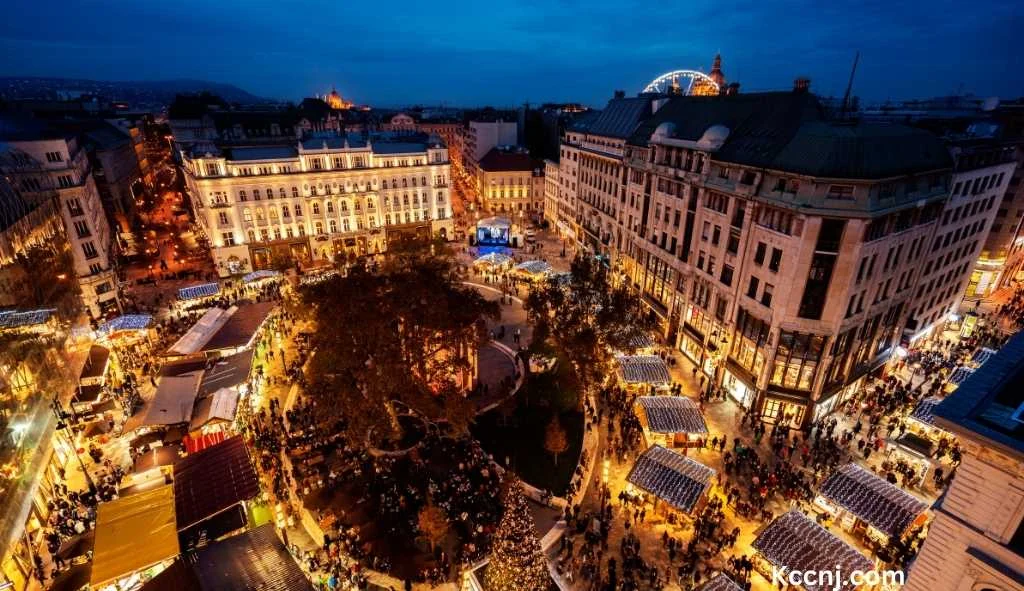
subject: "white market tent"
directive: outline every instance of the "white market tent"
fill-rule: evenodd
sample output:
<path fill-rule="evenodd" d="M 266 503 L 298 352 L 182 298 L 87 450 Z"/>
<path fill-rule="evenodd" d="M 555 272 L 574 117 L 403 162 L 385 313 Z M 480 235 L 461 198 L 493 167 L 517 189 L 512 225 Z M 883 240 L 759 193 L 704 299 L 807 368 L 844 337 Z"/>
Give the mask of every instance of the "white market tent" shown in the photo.
<path fill-rule="evenodd" d="M 217 282 L 208 283 L 185 287 L 178 290 L 178 299 L 184 301 L 198 299 L 215 295 L 220 292 L 220 287 Z"/>
<path fill-rule="evenodd" d="M 274 278 L 280 276 L 280 272 L 273 270 L 258 270 L 244 275 L 242 279 L 244 283 L 250 283 L 266 279 Z"/>
<path fill-rule="evenodd" d="M 219 330 L 228 320 L 234 307 L 228 310 L 217 307 L 208 310 L 193 327 L 168 349 L 168 354 L 189 355 L 200 351 L 203 347 Z"/>
<path fill-rule="evenodd" d="M 851 463 L 841 467 L 833 472 L 821 486 L 819 494 L 830 502 L 848 511 L 866 523 L 890 537 L 900 537 L 927 510 L 927 504 L 880 477 L 856 464 Z"/>
<path fill-rule="evenodd" d="M 654 445 L 639 456 L 627 477 L 627 481 L 632 485 L 663 500 L 674 508 L 690 513 L 711 486 L 715 470 L 674 451 L 658 445 Z"/>
<path fill-rule="evenodd" d="M 146 416 L 142 426 L 171 425 L 190 422 L 193 415 L 193 410 L 202 380 L 204 372 L 200 370 L 187 373 L 177 376 L 167 376 L 160 378 L 157 389 Z"/>

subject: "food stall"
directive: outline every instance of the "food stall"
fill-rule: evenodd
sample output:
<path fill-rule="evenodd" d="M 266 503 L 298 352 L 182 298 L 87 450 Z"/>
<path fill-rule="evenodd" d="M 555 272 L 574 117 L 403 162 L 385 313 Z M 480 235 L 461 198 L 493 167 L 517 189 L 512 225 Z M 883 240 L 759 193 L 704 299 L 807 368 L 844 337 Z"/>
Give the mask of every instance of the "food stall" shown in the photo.
<path fill-rule="evenodd" d="M 634 410 L 642 426 L 645 439 L 649 445 L 657 444 L 669 447 L 680 447 L 685 448 L 697 446 L 700 439 L 708 437 L 708 427 L 699 407 L 691 399 L 681 396 L 639 396 L 636 400 Z"/>
<path fill-rule="evenodd" d="M 699 512 L 712 485 L 712 481 L 716 473 L 713 469 L 674 451 L 658 445 L 654 445 L 640 455 L 627 476 L 627 493 L 633 496 L 640 496 L 643 501 L 650 501 L 656 513 L 661 515 L 680 514 L 691 516 Z"/>
<path fill-rule="evenodd" d="M 844 530 L 884 545 L 891 539 L 899 539 L 915 528 L 924 524 L 927 519 L 927 504 L 868 470 L 854 463 L 850 463 L 837 469 L 823 482 L 814 503 L 815 507 L 821 508 L 834 518 Z"/>

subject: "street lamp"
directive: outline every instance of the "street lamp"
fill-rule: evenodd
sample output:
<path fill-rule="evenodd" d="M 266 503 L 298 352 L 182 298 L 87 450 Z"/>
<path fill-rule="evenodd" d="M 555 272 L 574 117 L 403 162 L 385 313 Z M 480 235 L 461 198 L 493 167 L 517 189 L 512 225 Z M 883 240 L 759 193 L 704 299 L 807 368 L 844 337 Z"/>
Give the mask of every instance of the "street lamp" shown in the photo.
<path fill-rule="evenodd" d="M 74 454 L 81 468 L 88 487 L 90 492 L 95 494 L 97 490 L 94 482 L 78 451 L 78 448 L 72 436 L 68 434 L 68 438 Z M 63 408 L 59 399 L 55 396 L 51 405 L 51 409 L 57 419 L 56 431 L 62 431 L 68 427 L 64 419 L 69 415 Z M 70 428 L 67 432 L 70 433 Z"/>

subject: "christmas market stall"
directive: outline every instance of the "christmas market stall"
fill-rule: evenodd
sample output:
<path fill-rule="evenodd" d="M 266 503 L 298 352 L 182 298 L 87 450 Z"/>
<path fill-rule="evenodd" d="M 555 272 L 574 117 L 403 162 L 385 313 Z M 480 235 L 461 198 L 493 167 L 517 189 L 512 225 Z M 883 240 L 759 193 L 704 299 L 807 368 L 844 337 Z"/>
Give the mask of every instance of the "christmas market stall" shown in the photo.
<path fill-rule="evenodd" d="M 95 544 L 91 577 L 91 589 L 99 591 L 119 591 L 136 588 L 169 566 L 178 555 L 180 550 L 175 522 L 175 501 L 173 487 L 167 485 L 100 504 L 97 511 Z"/>
<path fill-rule="evenodd" d="M 932 440 L 936 440 L 948 435 L 947 432 L 935 426 L 934 421 L 934 410 L 943 400 L 938 397 L 933 396 L 923 398 L 917 403 L 912 411 L 908 416 L 907 424 L 911 432 L 917 433 Z"/>
<path fill-rule="evenodd" d="M 697 587 L 695 591 L 744 591 L 744 588 L 727 575 L 721 572 L 710 579 L 701 586 Z"/>
<path fill-rule="evenodd" d="M 512 258 L 499 252 L 490 252 L 474 260 L 474 266 L 480 267 L 489 270 L 497 270 L 506 268 L 512 263 Z"/>
<path fill-rule="evenodd" d="M 226 311 L 227 319 L 202 347 L 201 351 L 208 356 L 215 355 L 229 355 L 250 349 L 256 340 L 266 322 L 277 305 L 275 302 L 254 302 L 243 300 Z"/>
<path fill-rule="evenodd" d="M 966 366 L 959 366 L 950 374 L 945 383 L 944 388 L 947 393 L 951 393 L 957 389 L 968 377 L 973 374 L 974 370 Z"/>
<path fill-rule="evenodd" d="M 205 535 L 206 539 L 216 539 L 245 526 L 247 519 L 246 504 L 260 493 L 258 478 L 242 437 L 237 436 L 225 440 L 221 443 L 189 455 L 174 465 L 174 493 L 178 529 L 182 547 L 189 547 Z"/>
<path fill-rule="evenodd" d="M 656 512 L 667 514 L 677 512 L 687 515 L 695 515 L 700 509 L 712 484 L 715 470 L 674 451 L 655 444 L 639 456 L 627 477 L 628 486 L 627 491 L 631 494 L 640 493 L 641 497 L 651 496 Z"/>
<path fill-rule="evenodd" d="M 635 411 L 641 423 L 646 441 L 650 444 L 659 444 L 668 447 L 691 447 L 697 445 L 698 440 L 707 436 L 708 430 L 706 422 L 698 406 L 691 399 L 680 396 L 640 396 L 636 398 Z"/>
<path fill-rule="evenodd" d="M 220 291 L 219 283 L 212 282 L 180 288 L 178 291 L 178 299 L 181 301 L 194 301 L 209 298 L 218 295 Z"/>
<path fill-rule="evenodd" d="M 619 366 L 619 374 L 622 381 L 628 386 L 638 387 L 643 386 L 667 387 L 671 383 L 671 379 L 667 364 L 661 357 L 654 355 L 620 355 L 615 358 Z"/>
<path fill-rule="evenodd" d="M 974 352 L 971 359 L 971 364 L 976 368 L 980 367 L 986 363 L 992 356 L 996 354 L 996 350 L 986 347 L 982 347 Z"/>
<path fill-rule="evenodd" d="M 184 356 L 197 353 L 228 320 L 228 310 L 217 307 L 213 307 L 206 311 L 200 319 L 166 351 L 165 356 Z"/>
<path fill-rule="evenodd" d="M 125 333 L 145 334 L 152 324 L 153 316 L 146 314 L 129 314 L 119 316 L 113 319 L 100 324 L 96 331 L 100 338 L 106 338 L 110 339 Z"/>
<path fill-rule="evenodd" d="M 535 281 L 545 279 L 553 270 L 550 264 L 544 261 L 538 260 L 532 260 L 517 264 L 513 269 L 516 275 L 529 281 Z"/>
<path fill-rule="evenodd" d="M 250 284 L 281 277 L 281 272 L 274 270 L 256 270 L 258 271 L 251 272 L 243 276 L 242 280 L 244 284 Z"/>
<path fill-rule="evenodd" d="M 837 588 L 846 591 L 854 591 L 848 577 L 854 570 L 866 573 L 873 570 L 874 563 L 848 544 L 796 509 L 792 509 L 777 518 L 763 529 L 753 542 L 755 568 L 771 582 L 773 568 L 787 572 L 792 570 L 805 572 L 832 573 L 839 571 L 839 581 L 819 581 L 816 585 L 806 584 L 801 586 L 808 591 L 830 591 Z"/>
<path fill-rule="evenodd" d="M 55 309 L 37 309 L 39 310 L 24 311 L 10 310 L 0 311 L 0 332 L 46 332 L 49 326 L 50 320 L 54 318 Z"/>
<path fill-rule="evenodd" d="M 77 416 L 88 416 L 93 414 L 93 408 L 102 401 L 106 394 L 106 387 L 110 364 L 110 349 L 99 345 L 92 345 L 80 374 L 78 386 L 71 400 L 71 406 L 73 413 Z"/>
<path fill-rule="evenodd" d="M 835 518 L 844 530 L 866 538 L 877 544 L 884 545 L 891 539 L 900 539 L 910 530 L 923 524 L 927 518 L 927 504 L 880 477 L 854 463 L 850 463 L 835 470 L 821 485 L 814 506 L 822 508 Z"/>
<path fill-rule="evenodd" d="M 211 589 L 223 590 L 256 589 L 272 591 L 312 591 L 312 585 L 276 533 L 272 524 L 265 524 L 248 531 L 213 542 L 198 550 L 187 559 L 182 558 L 142 587 L 142 591 L 186 591 L 194 589 Z"/>
<path fill-rule="evenodd" d="M 176 425 L 191 422 L 195 402 L 203 375 L 203 371 L 193 371 L 182 375 L 161 377 L 157 385 L 157 389 L 146 415 L 142 424 L 146 427 Z"/>

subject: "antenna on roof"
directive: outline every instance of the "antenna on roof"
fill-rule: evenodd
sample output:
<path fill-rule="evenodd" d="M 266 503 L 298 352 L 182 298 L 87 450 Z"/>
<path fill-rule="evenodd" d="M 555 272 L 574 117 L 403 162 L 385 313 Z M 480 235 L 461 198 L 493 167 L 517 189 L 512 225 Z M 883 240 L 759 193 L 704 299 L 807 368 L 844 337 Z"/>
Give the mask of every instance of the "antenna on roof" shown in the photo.
<path fill-rule="evenodd" d="M 841 115 L 845 115 L 849 106 L 850 97 L 855 74 L 859 60 L 859 51 L 857 51 L 853 63 L 847 87 L 846 88 L 841 106 Z"/>

